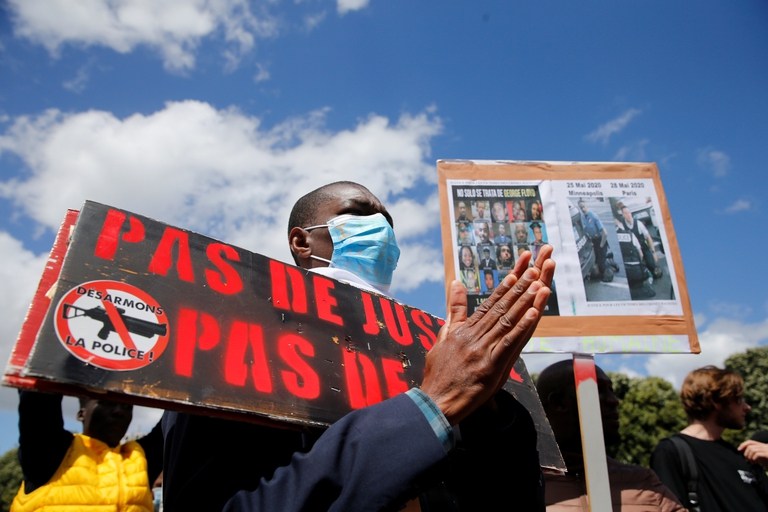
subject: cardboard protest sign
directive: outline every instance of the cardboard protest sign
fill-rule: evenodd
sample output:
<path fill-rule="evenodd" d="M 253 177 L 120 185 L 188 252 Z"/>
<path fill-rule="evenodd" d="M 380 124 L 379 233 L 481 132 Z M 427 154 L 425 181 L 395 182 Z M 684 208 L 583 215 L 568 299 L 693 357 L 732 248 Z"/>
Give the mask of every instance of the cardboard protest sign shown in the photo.
<path fill-rule="evenodd" d="M 431 348 L 444 321 L 428 313 L 380 295 L 184 230 L 98 203 L 86 202 L 81 212 L 68 212 L 3 379 L 6 385 L 72 394 L 95 394 L 138 404 L 246 420 L 279 426 L 326 427 L 349 412 L 384 400 L 421 384 L 426 352 Z M 543 466 L 561 468 L 563 463 L 522 359 L 515 367 L 505 388 L 530 410 L 538 427 Z"/>
<path fill-rule="evenodd" d="M 541 246 L 547 243 L 554 247 L 553 259 L 558 263 L 552 292 L 545 314 L 525 352 L 608 353 L 667 353 L 700 351 L 677 242 L 656 164 L 477 161 L 441 160 L 437 162 L 447 282 L 457 278 L 467 287 L 471 310 L 481 304 L 514 265 L 521 251 L 531 250 L 534 261 Z"/>

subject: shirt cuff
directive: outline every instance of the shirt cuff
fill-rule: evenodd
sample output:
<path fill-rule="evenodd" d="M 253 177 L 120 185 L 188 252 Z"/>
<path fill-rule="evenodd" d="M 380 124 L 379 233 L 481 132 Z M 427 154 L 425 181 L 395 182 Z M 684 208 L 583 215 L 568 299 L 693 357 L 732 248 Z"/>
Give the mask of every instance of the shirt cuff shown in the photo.
<path fill-rule="evenodd" d="M 411 398 L 425 417 L 447 453 L 455 447 L 455 437 L 454 432 L 446 418 L 435 403 L 424 392 L 417 388 L 412 388 L 405 393 Z"/>

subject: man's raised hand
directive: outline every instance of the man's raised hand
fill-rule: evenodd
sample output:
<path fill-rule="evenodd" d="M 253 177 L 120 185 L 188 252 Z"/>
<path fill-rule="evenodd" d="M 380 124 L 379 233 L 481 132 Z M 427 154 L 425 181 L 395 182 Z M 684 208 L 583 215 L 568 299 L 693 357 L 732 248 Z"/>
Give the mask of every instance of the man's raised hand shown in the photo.
<path fill-rule="evenodd" d="M 553 247 L 546 245 L 540 249 L 535 266 L 527 269 L 531 256 L 530 251 L 522 254 L 512 272 L 508 274 L 490 297 L 484 301 L 471 317 L 467 318 L 466 289 L 456 280 L 449 287 L 448 321 L 441 331 L 436 344 L 427 355 L 424 378 L 421 388 L 439 407 L 451 425 L 456 424 L 490 399 L 503 386 L 514 364 L 533 333 L 546 305 L 556 264 L 550 259 Z"/>

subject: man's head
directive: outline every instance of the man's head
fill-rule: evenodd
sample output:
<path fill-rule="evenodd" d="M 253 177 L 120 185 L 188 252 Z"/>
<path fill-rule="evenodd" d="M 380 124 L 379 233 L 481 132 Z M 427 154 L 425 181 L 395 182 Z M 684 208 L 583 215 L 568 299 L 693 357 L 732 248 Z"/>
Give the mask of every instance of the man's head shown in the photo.
<path fill-rule="evenodd" d="M 459 220 L 463 220 L 467 218 L 466 211 L 466 207 L 465 203 L 462 201 L 457 204 L 457 208 L 459 215 Z"/>
<path fill-rule="evenodd" d="M 579 425 L 578 406 L 572 360 L 565 360 L 554 364 L 544 369 L 539 376 L 536 385 L 541 401 L 559 445 L 562 451 L 574 454 L 580 454 L 582 449 Z M 619 402 L 613 391 L 611 379 L 600 368 L 596 367 L 597 384 L 600 404 L 600 411 L 603 425 L 605 442 L 608 446 L 616 444 L 620 441 L 619 430 L 619 415 L 618 410 Z"/>
<path fill-rule="evenodd" d="M 525 224 L 521 222 L 517 222 L 515 225 L 515 236 L 517 244 L 524 244 L 528 242 L 528 232 Z"/>
<path fill-rule="evenodd" d="M 491 252 L 489 247 L 485 247 L 483 250 L 483 256 L 485 259 L 489 259 L 491 256 Z"/>
<path fill-rule="evenodd" d="M 506 225 L 502 223 L 500 224 L 498 224 L 498 228 L 497 228 L 499 237 L 503 237 L 506 236 Z"/>
<path fill-rule="evenodd" d="M 333 253 L 333 243 L 327 228 L 307 230 L 307 227 L 323 225 L 333 218 L 346 214 L 365 216 L 381 213 L 393 227 L 393 221 L 383 204 L 365 187 L 354 182 L 342 181 L 329 184 L 310 192 L 298 200 L 292 209 L 289 219 L 288 232 L 289 242 L 293 257 L 297 265 L 303 268 L 328 267 L 328 263 L 312 258 L 313 255 L 330 261 Z"/>
<path fill-rule="evenodd" d="M 542 241 L 543 233 L 542 235 L 541 225 L 537 222 L 533 222 L 532 224 L 531 222 L 531 227 L 534 237 L 534 242 L 539 242 L 540 244 L 543 240 Z"/>
<path fill-rule="evenodd" d="M 80 409 L 77 414 L 77 420 L 83 422 L 83 434 L 103 442 L 112 447 L 117 446 L 127 431 L 132 419 L 132 405 L 81 397 L 80 402 Z"/>
<path fill-rule="evenodd" d="M 510 246 L 506 244 L 501 244 L 498 249 L 499 252 L 498 257 L 502 263 L 509 264 L 512 260 L 512 254 L 510 248 Z"/>
<path fill-rule="evenodd" d="M 479 222 L 475 221 L 475 229 L 476 233 L 477 243 L 482 244 L 486 244 L 490 242 L 490 235 L 489 226 L 488 222 Z"/>
<path fill-rule="evenodd" d="M 460 244 L 465 245 L 473 245 L 472 228 L 469 223 L 465 222 L 461 222 L 458 229 L 459 231 L 459 238 Z"/>
<path fill-rule="evenodd" d="M 628 207 L 624 206 L 622 206 L 621 211 L 622 215 L 626 221 L 630 226 L 634 224 L 634 219 L 631 212 Z"/>
<path fill-rule="evenodd" d="M 476 204 L 477 217 L 480 218 L 484 218 L 486 207 L 486 202 L 484 201 L 477 201 Z"/>
<path fill-rule="evenodd" d="M 495 222 L 506 222 L 505 208 L 504 203 L 498 201 L 493 203 L 492 208 L 493 217 Z"/>
<path fill-rule="evenodd" d="M 578 202 L 578 204 L 579 208 L 584 215 L 586 215 L 588 212 L 588 208 L 586 202 L 582 199 L 581 198 Z"/>
<path fill-rule="evenodd" d="M 714 366 L 705 366 L 688 374 L 683 383 L 681 391 L 681 397 L 683 406 L 690 421 L 695 420 L 715 420 L 717 425 L 726 428 L 741 429 L 744 425 L 746 414 L 751 408 L 743 399 L 743 378 L 730 369 L 720 369 Z"/>
<path fill-rule="evenodd" d="M 494 279 L 493 272 L 490 270 L 486 270 L 484 273 L 484 278 L 486 289 L 491 292 L 494 288 Z"/>

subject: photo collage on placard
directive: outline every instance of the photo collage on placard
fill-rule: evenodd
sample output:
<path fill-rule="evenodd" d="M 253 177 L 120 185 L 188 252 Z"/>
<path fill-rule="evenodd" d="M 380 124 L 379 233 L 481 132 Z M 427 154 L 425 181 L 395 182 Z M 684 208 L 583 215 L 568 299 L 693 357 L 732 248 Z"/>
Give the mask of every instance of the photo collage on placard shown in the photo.
<path fill-rule="evenodd" d="M 515 265 L 520 254 L 527 249 L 533 253 L 532 266 L 539 250 L 548 241 L 545 221 L 539 192 L 537 186 L 492 188 L 477 186 L 453 188 L 454 214 L 457 235 L 456 244 L 460 278 L 469 295 L 487 297 Z"/>
<path fill-rule="evenodd" d="M 569 198 L 572 224 L 579 254 L 586 298 L 587 302 L 605 302 L 667 300 L 675 300 L 675 294 L 666 257 L 667 251 L 663 245 L 652 197 L 618 197 L 597 197 Z"/>

